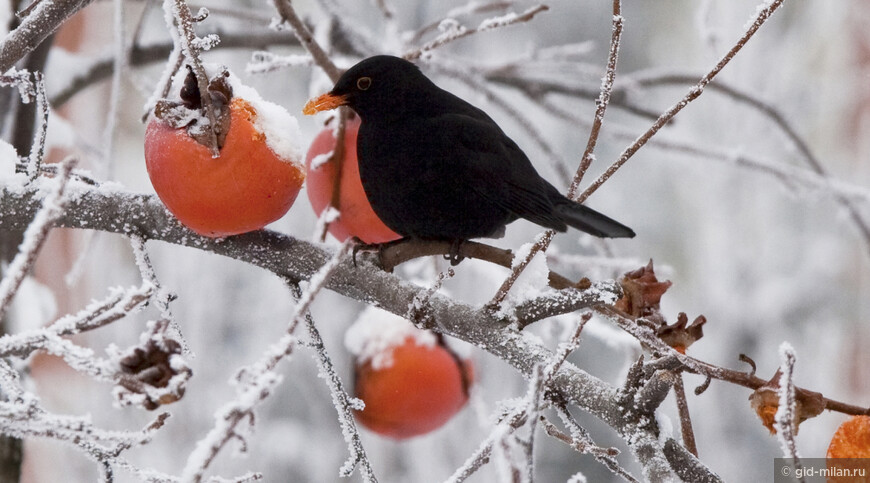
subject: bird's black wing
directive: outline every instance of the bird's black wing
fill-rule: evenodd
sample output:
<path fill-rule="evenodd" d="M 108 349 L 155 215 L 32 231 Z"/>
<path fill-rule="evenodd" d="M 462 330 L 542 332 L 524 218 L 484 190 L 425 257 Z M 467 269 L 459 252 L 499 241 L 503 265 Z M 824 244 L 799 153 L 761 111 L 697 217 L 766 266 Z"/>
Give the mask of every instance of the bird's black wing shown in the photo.
<path fill-rule="evenodd" d="M 556 192 L 555 188 L 539 175 L 524 152 L 482 111 L 469 105 L 474 111 L 463 113 L 449 113 L 438 116 L 437 124 L 453 139 L 456 152 L 465 153 L 462 157 L 463 168 L 472 176 L 459 179 L 469 181 L 467 189 L 473 190 L 482 198 L 520 217 L 540 225 L 563 232 L 568 228 L 555 211 L 551 191 Z"/>

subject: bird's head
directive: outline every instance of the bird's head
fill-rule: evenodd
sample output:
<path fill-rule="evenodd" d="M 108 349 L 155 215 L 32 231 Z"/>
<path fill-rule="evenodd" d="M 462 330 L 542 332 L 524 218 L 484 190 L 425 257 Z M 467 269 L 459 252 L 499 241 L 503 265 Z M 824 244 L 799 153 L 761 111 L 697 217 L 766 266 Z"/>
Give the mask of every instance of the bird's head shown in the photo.
<path fill-rule="evenodd" d="M 424 84 L 432 84 L 422 73 L 417 66 L 406 60 L 393 56 L 381 55 L 368 58 L 358 63 L 346 71 L 339 79 L 331 91 L 309 101 L 303 109 L 304 114 L 309 115 L 343 106 L 351 107 L 364 121 L 368 115 L 377 114 L 383 115 L 398 114 L 402 109 L 406 109 L 415 104 L 415 92 L 425 91 Z"/>

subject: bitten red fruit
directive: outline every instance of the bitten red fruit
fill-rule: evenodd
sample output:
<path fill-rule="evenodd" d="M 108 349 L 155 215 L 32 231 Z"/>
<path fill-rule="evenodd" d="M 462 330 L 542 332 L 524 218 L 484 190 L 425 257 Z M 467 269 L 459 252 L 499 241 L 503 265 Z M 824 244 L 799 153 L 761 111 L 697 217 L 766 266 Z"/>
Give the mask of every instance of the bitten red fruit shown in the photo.
<path fill-rule="evenodd" d="M 360 180 L 356 146 L 360 121 L 357 116 L 353 116 L 346 122 L 344 150 L 345 155 L 341 169 L 338 202 L 336 207 L 340 214 L 338 219 L 329 223 L 328 230 L 336 239 L 343 241 L 354 235 L 366 243 L 382 243 L 402 238 L 381 221 L 374 212 L 367 199 Z M 327 127 L 316 136 L 311 145 L 306 157 L 307 193 L 312 206 L 317 214 L 321 215 L 332 202 L 336 174 L 339 170 L 336 161 L 323 162 L 323 157 L 331 154 L 337 145 L 332 127 Z M 313 168 L 311 162 L 317 159 Z"/>
<path fill-rule="evenodd" d="M 159 197 L 180 222 L 201 235 L 212 237 L 229 236 L 259 229 L 284 215 L 296 199 L 305 177 L 301 167 L 294 163 L 280 158 L 266 143 L 265 135 L 258 131 L 254 123 L 258 114 L 252 105 L 237 96 L 230 103 L 230 127 L 218 158 L 213 158 L 210 149 L 195 141 L 184 128 L 174 128 L 156 118 L 149 121 L 145 137 L 145 160 L 150 179 Z"/>
<path fill-rule="evenodd" d="M 356 412 L 357 419 L 363 426 L 381 435 L 397 439 L 404 439 L 431 432 L 444 424 L 465 405 L 468 399 L 468 388 L 473 377 L 473 371 L 470 361 L 461 361 L 439 342 L 432 345 L 420 345 L 415 337 L 409 335 L 402 344 L 391 348 L 391 355 L 383 367 L 374 367 L 371 360 L 357 365 L 356 372 L 355 395 L 365 403 L 365 409 Z"/>

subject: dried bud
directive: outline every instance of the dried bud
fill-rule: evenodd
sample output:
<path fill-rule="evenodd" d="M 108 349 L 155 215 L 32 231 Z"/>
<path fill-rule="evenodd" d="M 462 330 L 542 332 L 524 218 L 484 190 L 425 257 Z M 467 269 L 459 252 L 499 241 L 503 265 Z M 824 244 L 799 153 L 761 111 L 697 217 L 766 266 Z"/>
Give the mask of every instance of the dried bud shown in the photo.
<path fill-rule="evenodd" d="M 662 325 L 656 331 L 659 338 L 679 352 L 685 354 L 688 347 L 698 340 L 703 337 L 703 326 L 706 322 L 706 318 L 702 315 L 699 316 L 688 326 L 688 319 L 685 313 L 681 312 L 678 316 L 677 322 L 672 325 Z"/>
<path fill-rule="evenodd" d="M 763 424 L 772 434 L 776 434 L 775 421 L 775 416 L 779 407 L 779 397 L 781 371 L 777 371 L 771 379 L 752 393 L 749 398 L 752 407 L 761 419 Z M 795 398 L 796 404 L 793 423 L 796 435 L 801 422 L 821 414 L 825 407 L 825 402 L 822 394 L 795 387 Z"/>
<path fill-rule="evenodd" d="M 154 116 L 176 129 L 185 128 L 190 136 L 205 146 L 209 146 L 208 117 L 204 109 L 197 78 L 192 68 L 188 65 L 188 73 L 179 92 L 179 101 L 164 99 L 159 100 L 155 105 Z M 233 90 L 228 80 L 229 72 L 224 68 L 208 82 L 208 91 L 215 117 L 217 141 L 219 148 L 223 146 L 230 126 L 230 102 L 233 97 Z"/>
<path fill-rule="evenodd" d="M 187 380 L 192 376 L 192 372 L 181 356 L 181 343 L 167 336 L 165 328 L 168 324 L 163 321 L 151 325 L 152 330 L 143 334 L 143 342 L 128 349 L 120 355 L 115 396 L 122 405 L 140 405 L 146 409 L 153 410 L 161 405 L 175 402 L 183 397 Z"/>
<path fill-rule="evenodd" d="M 651 259 L 647 266 L 631 272 L 626 273 L 620 281 L 624 294 L 616 303 L 616 308 L 635 317 L 644 317 L 659 313 L 661 297 L 671 285 L 670 281 L 661 282 L 657 280 L 653 267 L 653 262 Z"/>

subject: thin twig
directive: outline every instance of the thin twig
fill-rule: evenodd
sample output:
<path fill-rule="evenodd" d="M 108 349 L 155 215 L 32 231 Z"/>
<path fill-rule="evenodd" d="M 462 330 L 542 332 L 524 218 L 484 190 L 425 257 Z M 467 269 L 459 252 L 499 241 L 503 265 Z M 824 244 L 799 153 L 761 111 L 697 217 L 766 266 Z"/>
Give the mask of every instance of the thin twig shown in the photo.
<path fill-rule="evenodd" d="M 468 29 L 460 25 L 454 20 L 452 26 L 453 28 L 444 32 L 436 38 L 417 48 L 404 54 L 403 57 L 408 60 L 415 60 L 427 53 L 450 42 L 481 32 L 518 23 L 530 21 L 536 14 L 550 9 L 546 5 L 540 4 L 529 8 L 520 14 L 509 13 L 503 17 L 486 20 L 477 27 L 472 29 Z M 440 25 L 444 25 L 443 21 Z"/>
<path fill-rule="evenodd" d="M 350 477 L 358 464 L 361 468 L 360 474 L 364 482 L 378 483 L 373 469 L 364 449 L 354 418 L 351 399 L 345 390 L 332 361 L 328 354 L 323 340 L 309 311 L 305 311 L 305 320 L 310 339 L 310 346 L 315 354 L 320 373 L 326 381 L 335 407 L 338 413 L 338 419 L 347 443 L 350 456 L 339 472 L 342 477 Z M 299 285 L 288 281 L 295 298 L 299 301 L 303 294 Z"/>
<path fill-rule="evenodd" d="M 717 91 L 733 99 L 747 104 L 769 118 L 785 135 L 797 149 L 810 169 L 824 179 L 830 182 L 831 177 L 820 159 L 814 154 L 806 140 L 798 134 L 796 130 L 782 113 L 773 106 L 750 93 L 741 91 L 734 87 L 724 83 L 718 82 L 709 85 L 710 89 Z M 849 215 L 870 250 L 870 228 L 853 201 L 832 189 L 830 191 L 838 202 L 846 209 Z M 681 84 L 695 80 L 691 76 L 672 74 L 634 79 L 638 85 Z"/>
<path fill-rule="evenodd" d="M 203 439 L 198 443 L 196 448 L 189 456 L 182 474 L 182 481 L 202 482 L 204 473 L 224 446 L 230 441 L 241 437 L 235 428 L 244 421 L 251 420 L 253 408 L 270 396 L 272 390 L 280 381 L 273 372 L 277 365 L 291 353 L 296 344 L 295 331 L 306 315 L 313 300 L 339 266 L 349 252 L 350 244 L 346 242 L 311 278 L 306 289 L 297 300 L 293 315 L 283 337 L 268 348 L 257 362 L 240 370 L 237 377 L 240 383 L 239 394 L 235 401 L 222 407 L 215 415 L 215 425 Z"/>
<path fill-rule="evenodd" d="M 536 254 L 546 250 L 555 234 L 554 230 L 546 230 L 540 234 L 523 258 L 519 260 L 514 260 L 513 264 L 511 268 L 511 272 L 499 288 L 493 298 L 488 302 L 487 307 L 493 310 L 497 309 L 504 300 L 523 270 L 527 267 Z"/>
<path fill-rule="evenodd" d="M 36 6 L 13 31 L 8 33 L 0 42 L 0 73 L 5 73 L 19 61 L 35 49 L 47 38 L 51 35 L 68 19 L 74 14 L 92 2 L 94 0 L 69 0 L 67 1 L 47 1 L 35 2 Z"/>
<path fill-rule="evenodd" d="M 621 38 L 623 30 L 624 18 L 621 14 L 621 0 L 613 0 L 612 34 L 606 70 L 601 86 L 599 96 L 596 102 L 596 110 L 593 118 L 592 125 L 586 147 L 582 157 L 581 162 L 568 190 L 567 197 L 572 199 L 576 196 L 579 185 L 593 160 L 594 152 L 606 111 L 611 99 L 615 77 Z"/>
<path fill-rule="evenodd" d="M 617 171 L 652 137 L 666 124 L 672 120 L 679 112 L 703 93 L 704 89 L 747 43 L 749 40 L 782 4 L 784 0 L 774 0 L 768 5 L 759 11 L 753 23 L 723 58 L 718 62 L 716 66 L 698 81 L 681 100 L 666 111 L 654 122 L 652 126 L 623 151 L 615 162 L 580 195 L 577 200 L 582 203 Z"/>
<path fill-rule="evenodd" d="M 586 148 L 577 171 L 572 180 L 568 193 L 568 197 L 574 199 L 580 182 L 593 159 L 594 151 L 606 111 L 611 95 L 615 74 L 624 20 L 621 14 L 621 0 L 613 0 L 613 21 L 611 42 L 607 64 L 595 113 Z M 539 236 L 524 259 L 514 266 L 511 273 L 502 284 L 488 304 L 489 307 L 494 308 L 500 305 L 513 285 L 534 257 L 538 252 L 547 250 L 555 234 L 554 230 L 548 230 Z"/>
<path fill-rule="evenodd" d="M 698 457 L 698 452 L 686 396 L 682 374 L 678 374 L 673 387 L 680 419 L 680 426 L 683 443 L 687 450 L 695 456 Z"/>
<path fill-rule="evenodd" d="M 45 146 L 49 115 L 50 108 L 47 99 L 43 74 L 35 71 L 33 75 L 36 94 L 36 110 L 41 116 L 28 158 L 27 171 L 28 180 L 33 182 L 39 174 L 45 155 Z"/>
<path fill-rule="evenodd" d="M 797 413 L 796 388 L 794 384 L 794 369 L 796 361 L 794 350 L 790 344 L 784 342 L 779 349 L 781 360 L 780 371 L 781 371 L 778 408 L 773 419 L 777 429 L 777 436 L 780 441 L 785 458 L 791 458 L 796 469 L 801 471 L 802 467 L 795 439 L 797 428 Z M 806 480 L 802 477 L 798 479 L 803 483 Z"/>
<path fill-rule="evenodd" d="M 315 62 L 326 74 L 332 82 L 337 82 L 340 77 L 342 72 L 331 60 L 325 51 L 314 38 L 312 34 L 299 17 L 289 0 L 272 0 L 282 20 L 290 24 L 296 37 L 302 45 L 311 55 Z"/>
<path fill-rule="evenodd" d="M 175 333 L 182 347 L 183 354 L 191 354 L 191 349 L 171 309 L 170 303 L 175 299 L 176 295 L 163 287 L 157 276 L 145 245 L 147 240 L 142 236 L 138 234 L 130 234 L 130 239 L 135 261 L 141 277 L 143 281 L 154 286 L 156 290 L 156 294 L 154 302 L 162 318 L 168 322 L 170 327 Z"/>
<path fill-rule="evenodd" d="M 67 200 L 64 195 L 71 172 L 78 160 L 73 157 L 67 157 L 61 164 L 61 168 L 56 178 L 52 192 L 43 200 L 42 207 L 24 232 L 23 240 L 18 252 L 9 265 L 6 271 L 6 275 L 0 282 L 0 320 L 3 318 L 20 286 L 32 267 L 56 220 L 62 216 Z"/>
<path fill-rule="evenodd" d="M 413 44 L 418 44 L 426 34 L 438 28 L 445 19 L 464 16 L 495 11 L 501 11 L 505 10 L 513 5 L 513 1 L 494 1 L 489 3 L 481 4 L 474 0 L 472 0 L 463 6 L 452 9 L 442 18 L 434 22 L 432 22 L 415 31 L 408 43 Z"/>
<path fill-rule="evenodd" d="M 209 91 L 209 79 L 200 59 L 201 48 L 198 43 L 198 38 L 195 33 L 193 16 L 185 0 L 164 0 L 164 8 L 171 9 L 179 30 L 179 40 L 185 57 L 192 68 L 197 80 L 201 104 L 208 120 L 208 145 L 214 157 L 220 156 L 220 149 L 218 141 L 218 126 L 216 109 Z"/>

